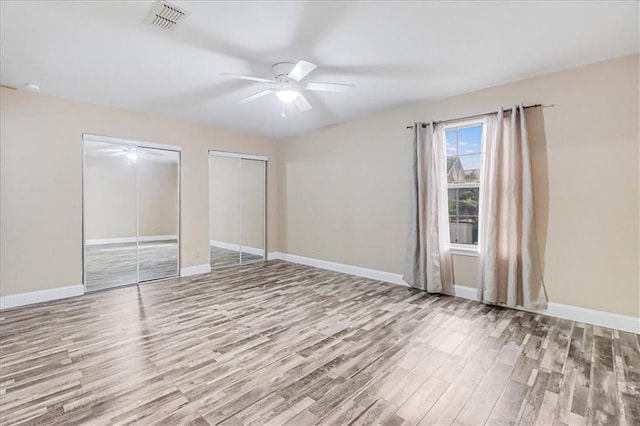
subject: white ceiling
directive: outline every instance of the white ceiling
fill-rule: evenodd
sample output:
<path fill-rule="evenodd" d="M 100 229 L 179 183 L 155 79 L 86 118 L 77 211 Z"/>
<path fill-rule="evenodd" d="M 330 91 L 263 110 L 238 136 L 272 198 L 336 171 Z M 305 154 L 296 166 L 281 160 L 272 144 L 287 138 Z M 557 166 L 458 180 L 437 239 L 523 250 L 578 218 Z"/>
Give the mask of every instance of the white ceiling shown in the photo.
<path fill-rule="evenodd" d="M 299 133 L 419 99 L 438 98 L 639 51 L 637 1 L 532 2 L 287 2 L 281 1 L 233 2 L 173 1 L 191 13 L 170 33 L 142 23 L 155 1 L 72 1 L 0 1 L 0 81 L 4 85 L 22 88 L 27 81 L 41 85 L 41 93 L 142 112 L 165 115 L 275 137 Z M 280 103 L 272 95 L 251 103 L 238 105 L 239 99 L 269 87 L 263 83 L 231 80 L 218 74 L 223 72 L 252 74 L 269 78 L 272 63 L 300 59 L 311 61 L 319 66 L 306 80 L 357 84 L 351 94 L 313 93 L 306 95 L 315 108 L 305 112 L 294 111 L 282 119 Z"/>

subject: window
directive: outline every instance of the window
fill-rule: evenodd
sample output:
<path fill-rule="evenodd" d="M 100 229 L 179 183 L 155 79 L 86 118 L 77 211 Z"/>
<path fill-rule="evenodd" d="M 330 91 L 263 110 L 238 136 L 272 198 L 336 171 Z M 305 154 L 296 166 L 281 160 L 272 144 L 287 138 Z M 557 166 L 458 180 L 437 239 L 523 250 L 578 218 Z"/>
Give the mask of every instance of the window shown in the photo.
<path fill-rule="evenodd" d="M 452 245 L 478 246 L 479 207 L 479 197 L 482 160 L 482 153 L 483 125 L 481 120 L 462 124 L 449 125 L 445 126 L 448 196 L 450 239 Z"/>

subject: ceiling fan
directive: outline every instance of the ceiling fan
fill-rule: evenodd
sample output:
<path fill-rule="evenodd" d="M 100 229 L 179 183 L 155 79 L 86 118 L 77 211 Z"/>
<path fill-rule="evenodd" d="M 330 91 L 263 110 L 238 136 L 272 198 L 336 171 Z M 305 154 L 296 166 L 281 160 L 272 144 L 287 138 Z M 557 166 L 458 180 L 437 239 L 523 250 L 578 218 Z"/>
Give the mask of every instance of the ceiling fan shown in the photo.
<path fill-rule="evenodd" d="M 345 92 L 353 88 L 354 84 L 334 83 L 326 83 L 314 82 L 302 83 L 302 80 L 314 70 L 318 66 L 310 62 L 303 60 L 299 60 L 296 64 L 288 62 L 280 62 L 272 66 L 273 79 L 228 73 L 221 74 L 232 78 L 273 84 L 275 87 L 270 89 L 264 90 L 240 100 L 240 104 L 250 102 L 273 93 L 285 105 L 295 104 L 300 111 L 305 111 L 311 109 L 311 105 L 301 92 L 306 90 L 311 91 L 333 92 L 340 93 Z"/>

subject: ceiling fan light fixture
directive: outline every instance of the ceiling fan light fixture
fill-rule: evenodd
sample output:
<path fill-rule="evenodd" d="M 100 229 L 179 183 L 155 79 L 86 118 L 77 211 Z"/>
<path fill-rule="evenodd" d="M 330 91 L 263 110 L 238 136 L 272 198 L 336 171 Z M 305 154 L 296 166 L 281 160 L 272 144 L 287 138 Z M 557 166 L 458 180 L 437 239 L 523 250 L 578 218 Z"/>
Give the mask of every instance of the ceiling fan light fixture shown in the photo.
<path fill-rule="evenodd" d="M 275 93 L 279 100 L 285 104 L 289 104 L 293 102 L 298 98 L 299 94 L 299 92 L 295 90 L 289 89 L 281 89 L 283 90 L 279 90 Z"/>
<path fill-rule="evenodd" d="M 314 64 L 300 59 L 296 64 L 289 62 L 278 62 L 272 66 L 273 79 L 236 74 L 222 73 L 232 78 L 272 84 L 271 88 L 266 89 L 251 95 L 243 98 L 238 101 L 239 105 L 254 101 L 268 95 L 275 94 L 278 99 L 282 104 L 283 114 L 286 106 L 291 111 L 293 104 L 299 111 L 306 111 L 311 110 L 312 106 L 305 96 L 305 91 L 345 92 L 354 86 L 353 84 L 341 83 L 329 83 L 311 82 L 306 84 L 301 82 L 306 76 L 318 67 Z"/>

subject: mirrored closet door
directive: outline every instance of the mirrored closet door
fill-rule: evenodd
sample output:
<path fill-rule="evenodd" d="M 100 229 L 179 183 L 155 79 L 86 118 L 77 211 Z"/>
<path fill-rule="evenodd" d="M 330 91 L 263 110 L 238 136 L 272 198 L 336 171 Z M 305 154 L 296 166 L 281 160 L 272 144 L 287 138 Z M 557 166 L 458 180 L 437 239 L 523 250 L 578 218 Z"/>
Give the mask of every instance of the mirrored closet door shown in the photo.
<path fill-rule="evenodd" d="M 102 137 L 85 135 L 84 143 L 83 194 L 84 255 L 84 281 L 87 292 L 175 276 L 179 275 L 179 202 L 180 156 L 179 147 L 159 145 L 154 147 Z"/>
<path fill-rule="evenodd" d="M 240 222 L 241 234 L 240 254 L 241 258 L 241 263 L 246 263 L 254 261 L 263 260 L 266 258 L 265 248 L 266 205 L 266 161 L 247 159 L 241 159 L 240 181 L 241 207 L 241 218 Z"/>
<path fill-rule="evenodd" d="M 217 268 L 261 261 L 266 259 L 266 188 L 267 158 L 248 155 L 214 151 L 210 151 L 209 158 L 210 180 L 209 184 L 210 228 L 210 256 L 212 268 Z"/>
<path fill-rule="evenodd" d="M 139 281 L 146 281 L 179 275 L 178 263 L 179 253 L 178 235 L 179 223 L 179 170 L 180 152 L 138 147 L 137 167 L 138 173 L 138 244 L 139 266 Z"/>

